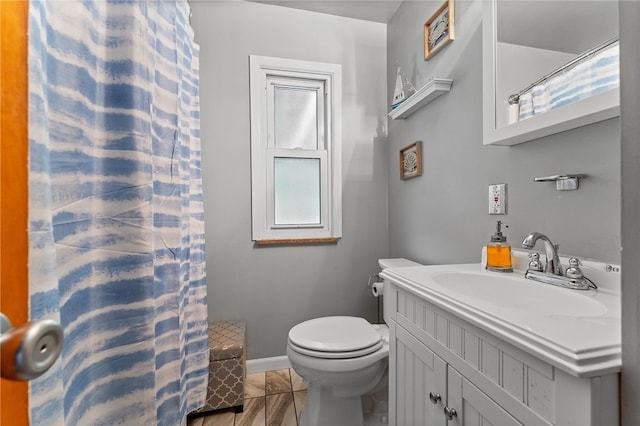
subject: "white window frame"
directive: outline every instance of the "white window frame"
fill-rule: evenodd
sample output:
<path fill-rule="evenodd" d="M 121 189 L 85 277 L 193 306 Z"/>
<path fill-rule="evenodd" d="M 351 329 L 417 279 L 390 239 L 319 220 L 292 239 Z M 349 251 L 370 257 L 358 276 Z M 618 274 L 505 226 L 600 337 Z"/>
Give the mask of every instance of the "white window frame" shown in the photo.
<path fill-rule="evenodd" d="M 342 235 L 342 129 L 341 122 L 342 90 L 341 65 L 261 56 L 249 55 L 250 69 L 251 162 L 252 226 L 252 240 L 257 243 L 318 241 L 339 239 Z M 319 158 L 321 170 L 321 223 L 310 225 L 276 225 L 274 217 L 274 192 L 273 163 L 275 157 L 304 158 Z M 321 82 L 325 92 L 319 91 L 318 106 L 325 110 L 324 119 L 318 120 L 319 131 L 317 144 L 325 146 L 318 150 L 276 148 L 272 129 L 273 117 L 273 88 L 269 89 L 269 85 L 278 84 L 286 85 L 293 79 L 299 81 L 301 85 L 295 87 L 316 88 Z"/>

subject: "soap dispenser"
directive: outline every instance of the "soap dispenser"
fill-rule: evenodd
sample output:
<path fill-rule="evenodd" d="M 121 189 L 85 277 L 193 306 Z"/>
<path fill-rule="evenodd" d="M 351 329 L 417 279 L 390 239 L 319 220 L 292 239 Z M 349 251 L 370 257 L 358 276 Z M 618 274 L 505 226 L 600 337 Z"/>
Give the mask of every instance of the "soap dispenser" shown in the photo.
<path fill-rule="evenodd" d="M 486 269 L 491 271 L 504 272 L 513 272 L 511 256 L 511 248 L 507 241 L 506 236 L 502 235 L 501 228 L 503 224 L 501 221 L 497 221 L 496 230 L 495 234 L 491 236 L 490 242 L 486 248 Z M 509 226 L 505 225 L 503 226 L 507 227 Z"/>

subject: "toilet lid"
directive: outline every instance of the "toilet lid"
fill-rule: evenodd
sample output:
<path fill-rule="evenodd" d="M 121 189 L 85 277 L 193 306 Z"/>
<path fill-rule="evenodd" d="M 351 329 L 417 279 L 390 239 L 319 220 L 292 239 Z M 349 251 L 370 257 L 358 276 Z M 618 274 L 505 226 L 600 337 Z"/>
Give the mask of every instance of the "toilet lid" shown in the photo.
<path fill-rule="evenodd" d="M 313 351 L 330 352 L 346 352 L 357 351 L 374 346 L 381 341 L 381 334 L 373 328 L 371 324 L 362 318 L 345 316 L 335 316 L 312 319 L 301 323 L 293 327 L 289 333 L 289 340 L 298 347 Z"/>

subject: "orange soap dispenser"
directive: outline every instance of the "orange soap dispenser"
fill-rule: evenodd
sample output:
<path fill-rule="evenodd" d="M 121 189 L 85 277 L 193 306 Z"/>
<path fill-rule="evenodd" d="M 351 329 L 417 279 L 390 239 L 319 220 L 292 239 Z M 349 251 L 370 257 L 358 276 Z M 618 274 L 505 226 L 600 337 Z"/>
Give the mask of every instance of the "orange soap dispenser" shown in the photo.
<path fill-rule="evenodd" d="M 502 235 L 501 228 L 503 224 L 501 221 L 497 221 L 496 229 L 496 233 L 491 236 L 491 240 L 486 249 L 486 269 L 491 271 L 504 272 L 513 272 L 511 256 L 511 247 L 507 242 L 506 236 Z M 505 224 L 504 226 L 508 228 Z"/>

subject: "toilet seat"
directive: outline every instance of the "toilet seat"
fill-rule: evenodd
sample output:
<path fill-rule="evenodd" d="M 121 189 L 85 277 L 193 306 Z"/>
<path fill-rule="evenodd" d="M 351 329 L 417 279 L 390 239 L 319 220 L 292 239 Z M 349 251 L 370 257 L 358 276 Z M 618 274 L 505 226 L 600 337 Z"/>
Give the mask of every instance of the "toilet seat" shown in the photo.
<path fill-rule="evenodd" d="M 353 351 L 340 352 L 322 351 L 314 351 L 298 346 L 289 339 L 288 343 L 292 350 L 305 355 L 319 358 L 334 359 L 342 359 L 362 357 L 378 350 L 383 346 L 383 342 L 381 341 L 369 347 Z"/>
<path fill-rule="evenodd" d="M 288 342 L 292 349 L 299 353 L 314 357 L 332 359 L 356 358 L 370 354 L 380 349 L 383 344 L 381 334 L 368 322 L 364 318 L 344 316 L 336 316 L 332 317 L 325 317 L 308 320 L 295 326 L 290 330 Z"/>

